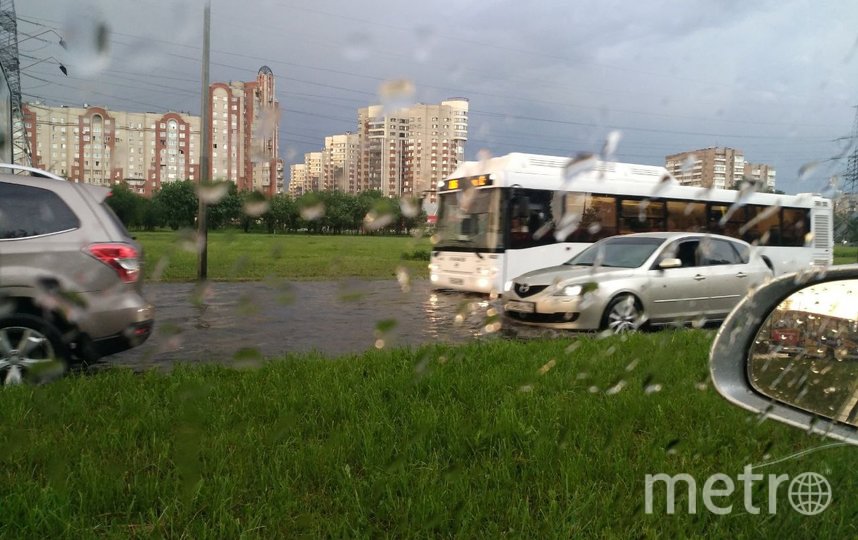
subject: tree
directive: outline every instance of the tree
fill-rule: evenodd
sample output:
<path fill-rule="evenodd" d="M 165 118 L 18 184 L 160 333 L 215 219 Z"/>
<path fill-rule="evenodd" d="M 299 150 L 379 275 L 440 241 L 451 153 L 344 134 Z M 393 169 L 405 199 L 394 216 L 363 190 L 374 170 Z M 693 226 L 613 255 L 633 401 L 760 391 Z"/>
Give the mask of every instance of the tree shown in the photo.
<path fill-rule="evenodd" d="M 226 182 L 227 188 L 226 194 L 218 201 L 214 204 L 210 205 L 208 209 L 207 220 L 208 226 L 212 229 L 219 229 L 229 225 L 238 221 L 241 216 L 241 208 L 242 202 L 236 184 L 232 182 Z"/>
<path fill-rule="evenodd" d="M 107 203 L 124 225 L 129 228 L 138 224 L 142 207 L 142 200 L 143 198 L 131 191 L 126 184 L 122 183 L 113 186 L 110 196 L 106 199 Z"/>
<path fill-rule="evenodd" d="M 164 222 L 174 230 L 184 227 L 194 227 L 198 206 L 198 201 L 194 183 L 186 180 L 166 183 L 162 184 L 161 188 L 154 197 L 155 203 L 160 207 Z"/>

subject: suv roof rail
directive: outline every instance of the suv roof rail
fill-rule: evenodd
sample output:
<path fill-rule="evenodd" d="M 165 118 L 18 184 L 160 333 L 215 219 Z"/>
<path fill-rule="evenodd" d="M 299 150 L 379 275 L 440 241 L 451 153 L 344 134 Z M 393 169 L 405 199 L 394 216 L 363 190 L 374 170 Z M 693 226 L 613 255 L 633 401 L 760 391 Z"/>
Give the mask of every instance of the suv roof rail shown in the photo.
<path fill-rule="evenodd" d="M 59 176 L 44 170 L 33 167 L 15 164 L 0 163 L 0 169 L 9 169 L 15 171 L 25 171 L 30 172 L 32 176 L 57 180 L 66 182 L 67 180 Z"/>

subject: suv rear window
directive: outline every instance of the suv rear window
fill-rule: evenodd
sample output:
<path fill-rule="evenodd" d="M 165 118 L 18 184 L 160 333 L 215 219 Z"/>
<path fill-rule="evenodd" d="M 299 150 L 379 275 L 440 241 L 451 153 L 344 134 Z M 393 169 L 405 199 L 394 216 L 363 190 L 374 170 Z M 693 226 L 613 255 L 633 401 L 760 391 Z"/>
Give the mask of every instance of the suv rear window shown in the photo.
<path fill-rule="evenodd" d="M 0 182 L 0 240 L 31 237 L 76 229 L 80 226 L 80 221 L 67 205 L 63 202 L 61 198 L 51 191 L 36 187 Z"/>

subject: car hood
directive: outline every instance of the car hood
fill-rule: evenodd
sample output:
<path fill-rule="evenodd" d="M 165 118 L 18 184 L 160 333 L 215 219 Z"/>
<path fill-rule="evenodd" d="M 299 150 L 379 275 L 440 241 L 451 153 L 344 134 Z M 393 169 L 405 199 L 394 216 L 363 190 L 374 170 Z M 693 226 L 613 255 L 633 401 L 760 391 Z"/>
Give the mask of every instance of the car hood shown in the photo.
<path fill-rule="evenodd" d="M 617 278 L 631 274 L 634 269 L 624 268 L 612 268 L 600 267 L 594 272 L 593 267 L 577 267 L 566 265 L 559 265 L 526 273 L 514 279 L 515 283 L 526 283 L 530 285 L 549 285 L 560 282 L 583 281 L 598 281 L 605 279 Z"/>

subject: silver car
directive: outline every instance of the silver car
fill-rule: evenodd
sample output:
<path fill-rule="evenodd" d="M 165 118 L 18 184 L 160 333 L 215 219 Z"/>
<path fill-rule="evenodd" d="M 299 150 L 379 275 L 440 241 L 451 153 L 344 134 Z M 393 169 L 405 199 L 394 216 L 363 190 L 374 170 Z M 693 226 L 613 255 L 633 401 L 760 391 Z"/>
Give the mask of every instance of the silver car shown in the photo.
<path fill-rule="evenodd" d="M 504 310 L 506 318 L 525 324 L 561 329 L 626 331 L 636 329 L 647 323 L 656 325 L 723 320 L 737 303 L 753 288 L 771 279 L 773 272 L 746 242 L 724 236 L 688 233 L 643 233 L 610 237 L 595 243 L 563 265 L 530 272 L 515 279 L 504 295 Z"/>
<path fill-rule="evenodd" d="M 141 249 L 107 205 L 108 188 L 86 184 L 75 184 L 44 171 L 13 165 L 0 165 L 0 170 L 9 169 L 30 174 L 0 174 L 0 384 L 19 383 L 29 378 L 39 379 L 48 372 L 64 371 L 69 363 L 86 362 L 136 346 L 148 338 L 153 328 L 154 308 L 142 297 Z"/>

